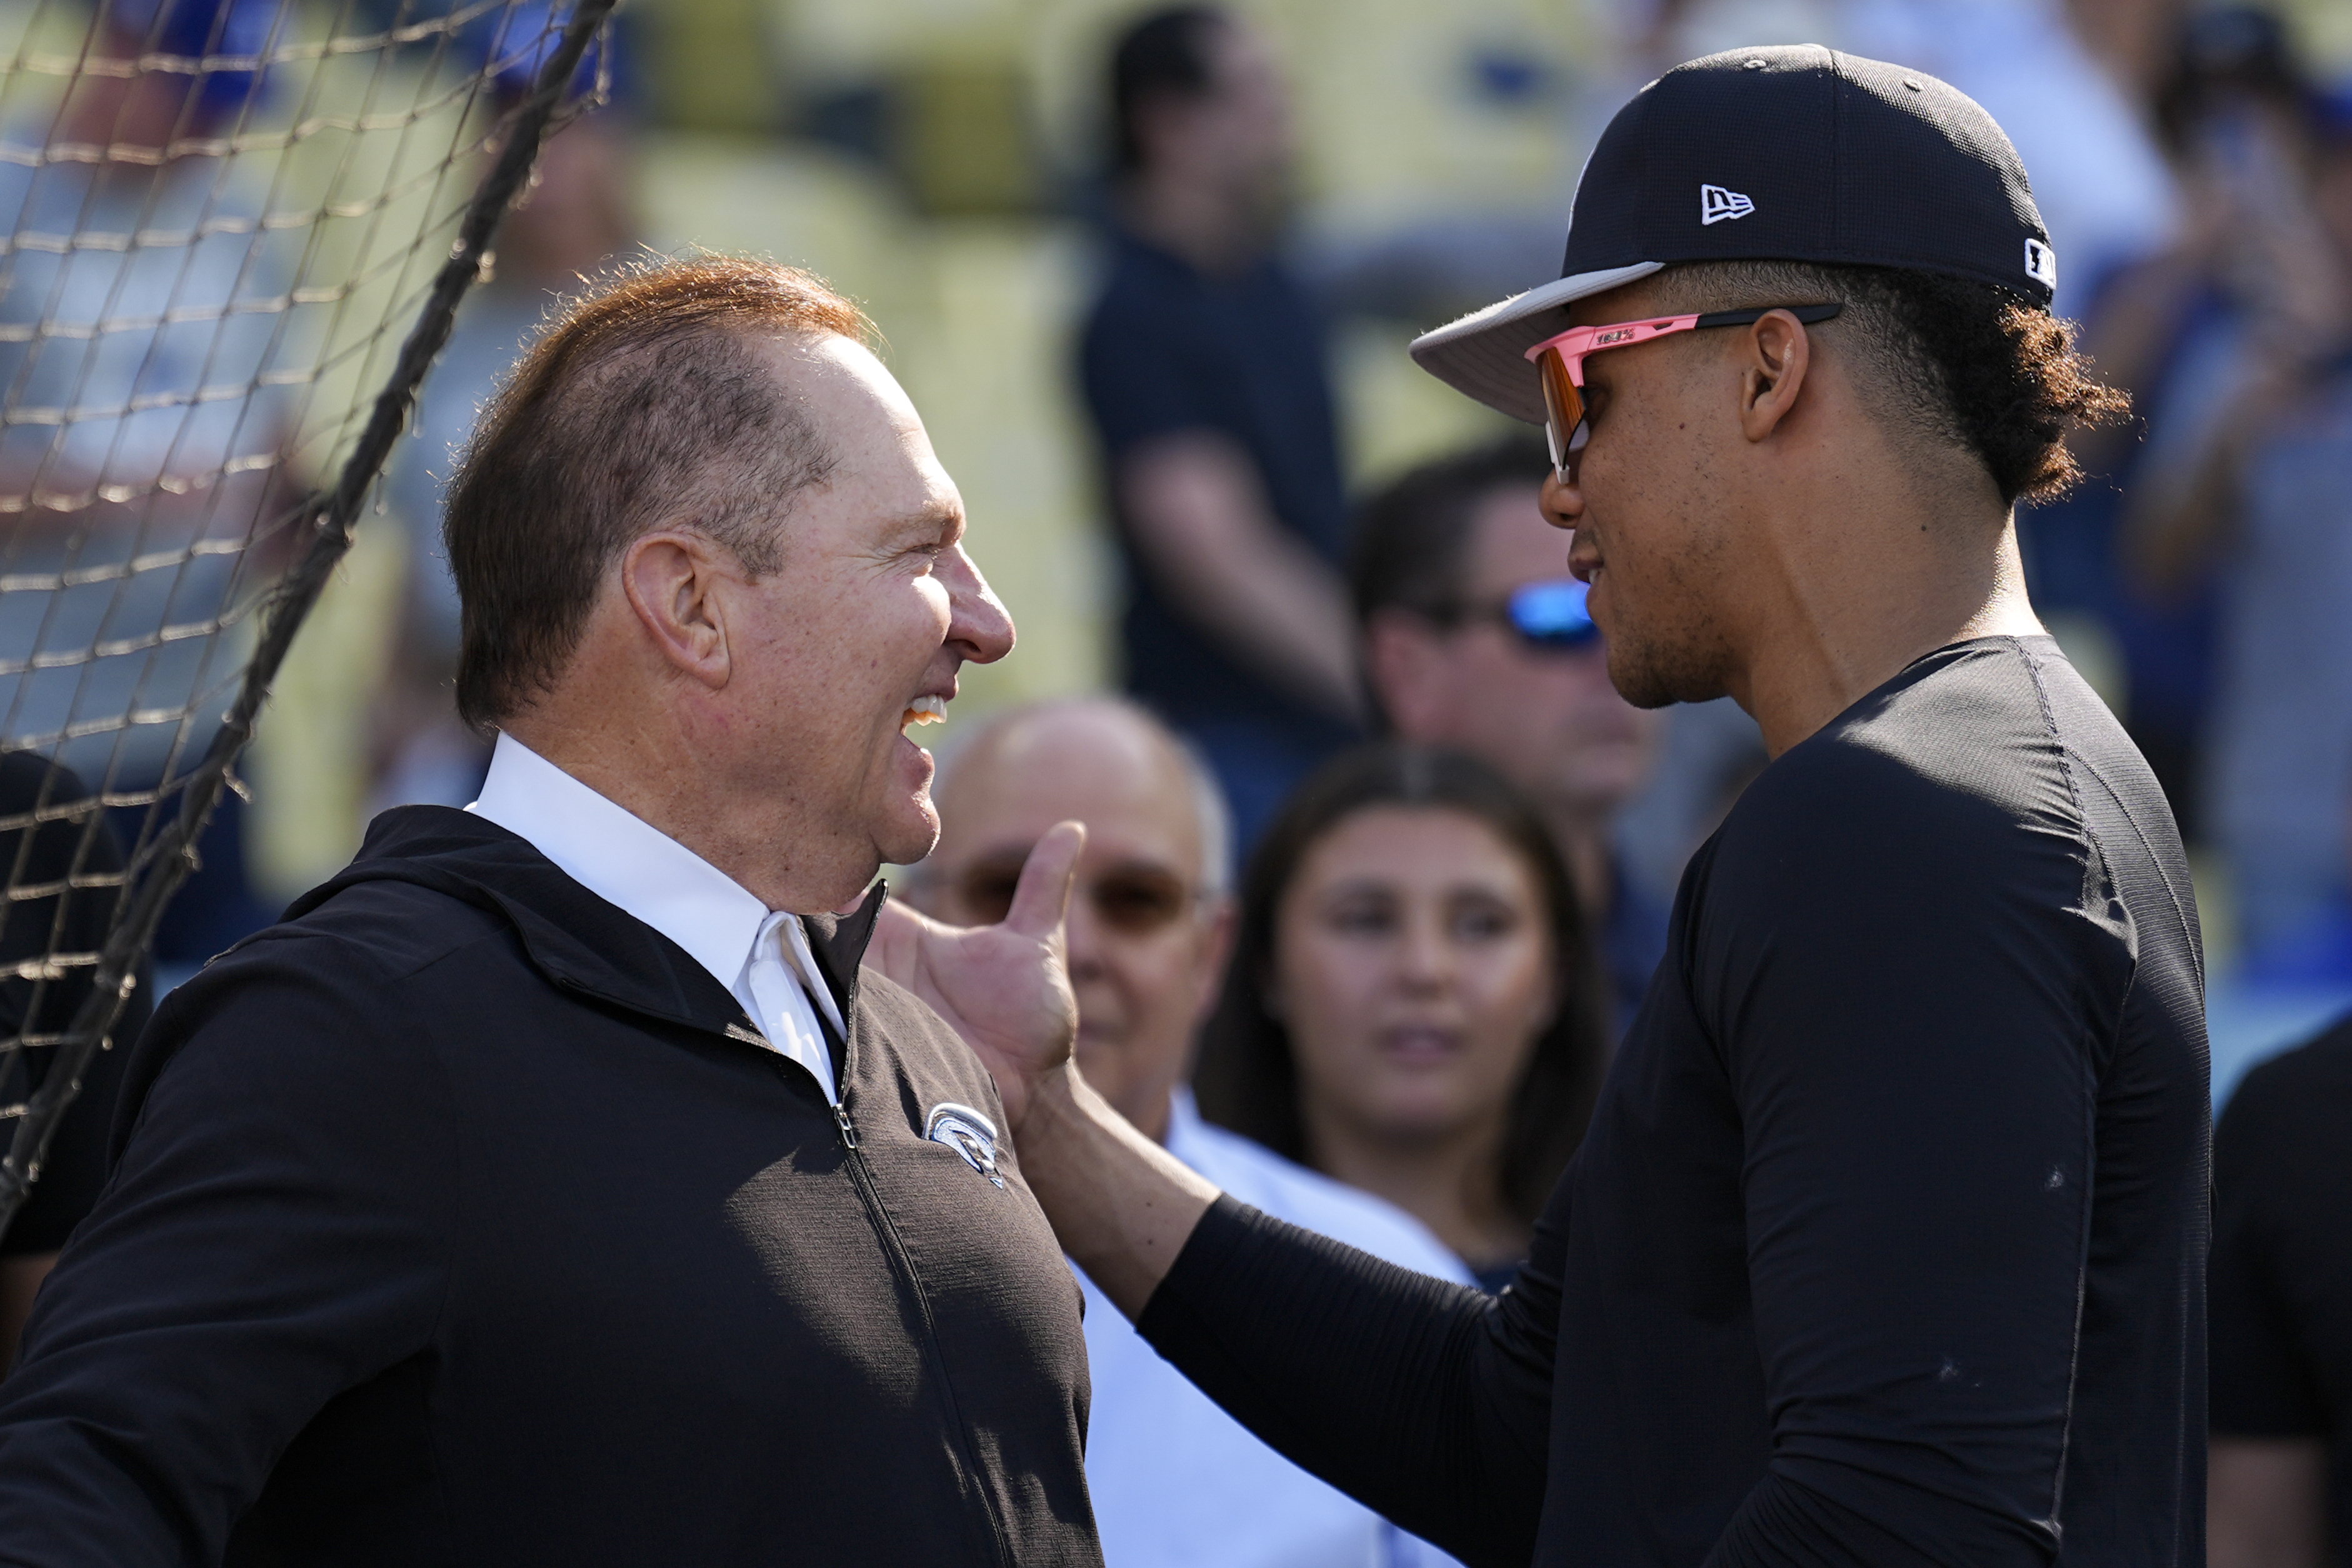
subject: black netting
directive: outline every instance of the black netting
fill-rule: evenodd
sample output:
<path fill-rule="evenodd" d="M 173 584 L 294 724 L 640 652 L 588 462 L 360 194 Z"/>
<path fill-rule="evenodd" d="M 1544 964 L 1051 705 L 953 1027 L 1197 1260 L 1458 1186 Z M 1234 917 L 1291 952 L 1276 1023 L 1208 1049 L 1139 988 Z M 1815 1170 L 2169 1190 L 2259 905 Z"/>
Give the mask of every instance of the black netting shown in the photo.
<path fill-rule="evenodd" d="M 0 1228 L 21 1204 L 57 1116 L 110 1030 L 158 914 L 190 866 L 190 847 L 223 787 L 292 634 L 338 558 L 464 292 L 481 270 L 492 230 L 553 124 L 602 92 L 596 37 L 613 0 L 41 0 L 17 20 L 0 89 L 0 1123 L 11 1131 L 0 1176 Z"/>

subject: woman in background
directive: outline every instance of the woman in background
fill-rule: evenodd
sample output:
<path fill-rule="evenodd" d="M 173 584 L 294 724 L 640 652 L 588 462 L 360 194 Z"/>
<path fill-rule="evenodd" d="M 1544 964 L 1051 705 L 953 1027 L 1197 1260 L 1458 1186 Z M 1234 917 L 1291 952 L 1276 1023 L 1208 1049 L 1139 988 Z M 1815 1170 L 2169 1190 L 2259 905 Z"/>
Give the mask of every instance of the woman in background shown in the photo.
<path fill-rule="evenodd" d="M 1279 814 L 1253 857 L 1245 879 L 1234 957 L 1202 1040 L 1194 1088 L 1205 1117 L 1411 1212 L 1460 1256 L 1488 1290 L 1500 1291 L 1524 1257 L 1538 1209 L 1582 1136 L 1605 1061 L 1605 987 L 1565 867 L 1534 810 L 1490 768 L 1457 753 L 1390 743 L 1349 752 L 1311 779 Z"/>

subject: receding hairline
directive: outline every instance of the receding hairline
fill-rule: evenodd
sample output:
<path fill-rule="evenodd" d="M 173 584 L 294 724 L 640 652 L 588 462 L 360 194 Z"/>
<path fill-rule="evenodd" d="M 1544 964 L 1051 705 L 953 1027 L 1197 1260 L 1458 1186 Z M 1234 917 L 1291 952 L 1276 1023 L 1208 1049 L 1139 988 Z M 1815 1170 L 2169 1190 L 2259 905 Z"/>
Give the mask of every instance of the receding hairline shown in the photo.
<path fill-rule="evenodd" d="M 1008 762 L 1006 752 L 1024 733 L 1043 726 L 1069 725 L 1083 737 L 1087 732 L 1077 726 L 1102 726 L 1145 741 L 1158 758 L 1146 760 L 1145 775 L 1155 779 L 1165 776 L 1150 765 L 1152 760 L 1171 764 L 1186 801 L 1186 816 L 1197 842 L 1204 886 L 1222 894 L 1228 883 L 1231 827 L 1217 784 L 1205 764 L 1180 735 L 1147 709 L 1117 695 L 1097 694 L 1043 700 L 1002 710 L 983 717 L 963 741 L 940 758 L 932 792 L 945 824 L 950 804 L 976 779 L 992 779 Z"/>
<path fill-rule="evenodd" d="M 982 718 L 964 744 L 941 763 L 933 793 L 938 797 L 968 787 L 974 779 L 990 778 L 1005 764 L 1016 742 L 1040 732 L 1054 736 L 1057 744 L 1099 747 L 1098 736 L 1104 729 L 1143 740 L 1156 756 L 1147 760 L 1145 775 L 1157 781 L 1165 776 L 1149 762 L 1184 763 L 1189 757 L 1181 740 L 1148 713 L 1115 697 L 1090 695 L 1042 701 L 1005 709 Z"/>

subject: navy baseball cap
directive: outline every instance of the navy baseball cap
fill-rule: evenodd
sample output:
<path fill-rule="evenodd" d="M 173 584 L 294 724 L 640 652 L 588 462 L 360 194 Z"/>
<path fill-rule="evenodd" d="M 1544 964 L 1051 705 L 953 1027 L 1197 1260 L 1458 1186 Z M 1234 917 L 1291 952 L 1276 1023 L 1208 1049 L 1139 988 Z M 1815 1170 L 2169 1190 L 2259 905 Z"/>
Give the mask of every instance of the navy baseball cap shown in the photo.
<path fill-rule="evenodd" d="M 1973 100 L 1937 78 L 1897 66 L 1805 45 L 1738 48 L 1680 65 L 1643 89 L 1611 120 L 1577 185 L 1561 277 L 1419 337 L 1410 352 L 1424 369 L 1475 400 L 1533 423 L 1546 412 L 1538 374 L 1525 352 L 1569 327 L 1567 305 L 1684 262 L 1769 259 L 1924 270 L 1996 285 L 2044 309 L 2055 290 L 2057 260 L 2016 152 L 1993 119 Z"/>

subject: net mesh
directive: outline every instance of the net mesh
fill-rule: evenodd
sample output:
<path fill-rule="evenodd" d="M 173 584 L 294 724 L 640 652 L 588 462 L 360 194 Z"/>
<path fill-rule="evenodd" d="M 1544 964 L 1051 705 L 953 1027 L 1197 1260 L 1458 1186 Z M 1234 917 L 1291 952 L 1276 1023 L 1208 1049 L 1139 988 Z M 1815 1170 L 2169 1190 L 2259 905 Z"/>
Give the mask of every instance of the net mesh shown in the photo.
<path fill-rule="evenodd" d="M 287 644 L 340 555 L 466 287 L 487 268 L 490 235 L 546 132 L 603 94 L 596 37 L 613 0 L 100 0 L 0 5 L 0 1227 L 22 1201 L 59 1114 L 113 1025 L 163 904 L 178 884 Z"/>

